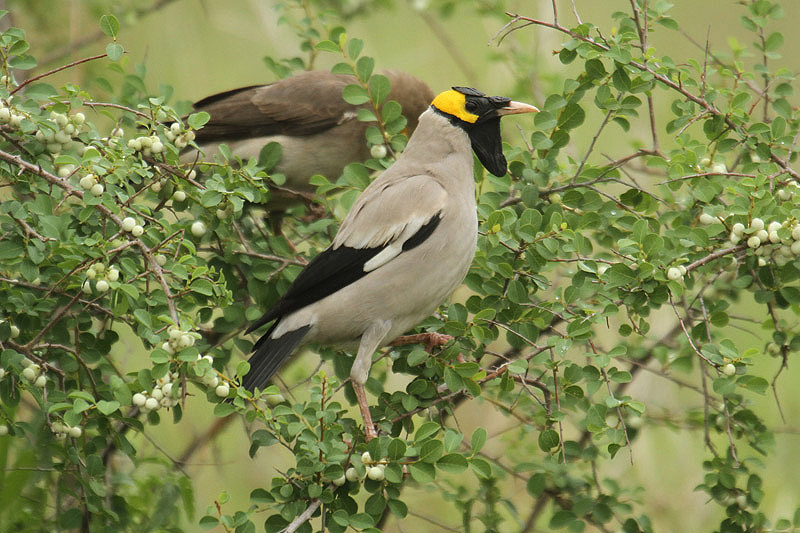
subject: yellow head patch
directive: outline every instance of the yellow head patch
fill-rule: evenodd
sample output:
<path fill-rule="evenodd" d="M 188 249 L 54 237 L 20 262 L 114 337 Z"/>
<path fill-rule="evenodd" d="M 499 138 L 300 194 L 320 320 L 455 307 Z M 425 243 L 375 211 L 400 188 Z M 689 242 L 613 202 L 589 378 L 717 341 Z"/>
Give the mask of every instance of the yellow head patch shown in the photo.
<path fill-rule="evenodd" d="M 436 96 L 431 105 L 442 112 L 456 117 L 468 123 L 474 123 L 478 120 L 479 116 L 469 112 L 465 109 L 466 98 L 464 94 L 455 90 L 448 90 Z"/>

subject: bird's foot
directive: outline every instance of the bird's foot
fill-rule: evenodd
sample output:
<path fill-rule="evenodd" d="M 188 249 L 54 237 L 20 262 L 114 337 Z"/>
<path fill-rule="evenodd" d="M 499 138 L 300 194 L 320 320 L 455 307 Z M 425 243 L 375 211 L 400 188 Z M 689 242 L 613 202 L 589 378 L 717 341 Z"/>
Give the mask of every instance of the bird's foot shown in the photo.
<path fill-rule="evenodd" d="M 357 401 L 364 425 L 365 437 L 366 443 L 378 436 L 371 415 L 368 402 L 367 403 L 366 393 L 363 385 L 352 382 L 353 389 L 357 397 Z"/>
<path fill-rule="evenodd" d="M 435 347 L 442 347 L 454 338 L 452 336 L 435 332 L 427 332 L 423 333 L 403 336 L 397 338 L 388 344 L 391 346 L 399 346 L 411 344 L 424 343 L 428 352 L 431 353 Z"/>

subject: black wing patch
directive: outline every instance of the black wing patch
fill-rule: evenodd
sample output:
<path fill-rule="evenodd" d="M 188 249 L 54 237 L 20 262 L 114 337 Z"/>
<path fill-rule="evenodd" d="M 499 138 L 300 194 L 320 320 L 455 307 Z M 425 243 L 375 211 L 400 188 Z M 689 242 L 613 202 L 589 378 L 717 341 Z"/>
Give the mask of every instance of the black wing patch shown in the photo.
<path fill-rule="evenodd" d="M 359 249 L 347 247 L 328 248 L 313 259 L 298 276 L 284 295 L 264 316 L 249 327 L 246 333 L 249 333 L 267 323 L 291 313 L 328 296 L 365 276 L 364 265 L 372 258 L 383 250 L 385 246 L 371 248 Z M 403 251 L 411 250 L 426 240 L 433 232 L 441 220 L 441 215 L 437 214 L 403 244 Z"/>

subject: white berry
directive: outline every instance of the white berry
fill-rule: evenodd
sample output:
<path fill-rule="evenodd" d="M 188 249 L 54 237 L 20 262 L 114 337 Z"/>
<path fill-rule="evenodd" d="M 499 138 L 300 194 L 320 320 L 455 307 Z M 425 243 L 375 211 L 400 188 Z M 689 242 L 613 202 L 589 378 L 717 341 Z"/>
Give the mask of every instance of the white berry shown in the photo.
<path fill-rule="evenodd" d="M 0 424 L 0 436 L 5 436 L 8 434 L 9 430 L 9 428 L 5 425 Z"/>
<path fill-rule="evenodd" d="M 358 481 L 359 477 L 357 470 L 353 467 L 349 467 L 345 473 L 345 478 L 349 481 L 353 482 L 354 481 Z"/>
<path fill-rule="evenodd" d="M 95 178 L 93 174 L 89 174 L 82 177 L 79 183 L 82 189 L 86 190 L 90 190 L 96 183 Z"/>
<path fill-rule="evenodd" d="M 45 375 L 39 375 L 36 379 L 34 383 L 35 386 L 39 388 L 43 388 L 45 387 L 47 382 L 46 377 Z"/>
<path fill-rule="evenodd" d="M 683 276 L 679 268 L 675 267 L 670 267 L 667 272 L 667 278 L 674 281 L 679 281 Z"/>
<path fill-rule="evenodd" d="M 204 223 L 200 221 L 197 221 L 192 224 L 191 229 L 192 234 L 197 237 L 202 237 L 206 232 L 206 227 Z"/>
<path fill-rule="evenodd" d="M 135 393 L 132 397 L 132 405 L 137 406 L 141 407 L 145 405 L 147 398 L 143 393 Z"/>
<path fill-rule="evenodd" d="M 367 469 L 367 476 L 372 480 L 377 481 L 381 481 L 385 479 L 385 475 L 384 470 L 381 466 L 374 466 Z"/>
<path fill-rule="evenodd" d="M 227 397 L 230 389 L 228 384 L 224 383 L 219 385 L 215 388 L 215 394 L 219 397 Z"/>
<path fill-rule="evenodd" d="M 90 191 L 92 195 L 98 197 L 102 195 L 104 191 L 104 187 L 101 183 L 96 183 L 91 187 Z"/>
<path fill-rule="evenodd" d="M 12 324 L 11 326 L 10 324 L 10 335 L 11 339 L 19 337 L 20 333 L 20 330 L 18 326 Z M 1 378 L 3 376 L 1 375 L 0 375 Z"/>
<path fill-rule="evenodd" d="M 117 281 L 119 278 L 119 272 L 118 270 L 114 268 L 110 268 L 106 275 L 106 278 L 110 281 Z"/>
<path fill-rule="evenodd" d="M 764 221 L 760 218 L 755 217 L 757 218 L 753 218 L 750 224 L 750 229 L 756 231 L 762 230 L 765 226 L 765 225 Z"/>
<path fill-rule="evenodd" d="M 22 370 L 22 375 L 25 379 L 29 381 L 33 381 L 37 376 L 37 372 L 32 368 L 34 367 L 30 366 Z"/>
<path fill-rule="evenodd" d="M 155 257 L 156 262 L 159 266 L 163 266 L 166 264 L 167 260 L 166 256 L 162 254 L 157 254 Z"/>
<path fill-rule="evenodd" d="M 373 462 L 370 454 L 367 450 L 362 455 L 361 457 L 362 463 L 368 464 Z"/>
<path fill-rule="evenodd" d="M 70 427 L 68 433 L 71 438 L 80 438 L 82 435 L 82 429 L 79 427 Z"/>
<path fill-rule="evenodd" d="M 338 478 L 333 480 L 332 483 L 336 486 L 341 486 L 345 484 L 347 480 L 345 475 L 342 475 L 342 476 Z"/>
<path fill-rule="evenodd" d="M 274 394 L 266 396 L 266 401 L 269 406 L 273 407 L 278 405 L 284 402 L 286 400 L 282 394 Z"/>
<path fill-rule="evenodd" d="M 125 217 L 122 221 L 121 225 L 123 230 L 127 232 L 130 232 L 136 225 L 136 220 L 132 217 Z"/>
<path fill-rule="evenodd" d="M 729 363 L 725 365 L 724 366 L 722 370 L 723 372 L 726 376 L 732 376 L 737 373 L 736 372 L 736 366 L 731 363 Z"/>
<path fill-rule="evenodd" d="M 144 408 L 151 411 L 157 409 L 159 405 L 159 401 L 152 397 L 146 399 L 146 401 L 144 405 Z"/>
<path fill-rule="evenodd" d="M 183 202 L 186 198 L 186 194 L 184 191 L 178 190 L 173 193 L 172 199 L 177 202 Z"/>
<path fill-rule="evenodd" d="M 371 156 L 376 159 L 381 159 L 387 156 L 387 150 L 386 146 L 382 144 L 378 144 L 371 147 L 370 152 Z"/>
<path fill-rule="evenodd" d="M 759 237 L 755 236 L 751 236 L 747 241 L 747 243 L 748 247 L 752 248 L 756 248 L 760 246 L 761 245 L 761 241 Z"/>
<path fill-rule="evenodd" d="M 713 216 L 707 213 L 702 213 L 699 219 L 702 224 L 707 225 L 713 224 L 717 219 Z"/>
<path fill-rule="evenodd" d="M 738 222 L 733 225 L 732 230 L 732 234 L 734 234 L 738 236 L 742 235 L 745 229 L 745 227 L 742 223 L 738 223 Z"/>
<path fill-rule="evenodd" d="M 98 292 L 105 292 L 109 289 L 109 285 L 107 281 L 105 280 L 98 280 L 96 284 L 96 288 Z"/>
<path fill-rule="evenodd" d="M 137 224 L 132 228 L 131 233 L 134 237 L 140 237 L 144 232 L 144 228 L 140 225 Z"/>

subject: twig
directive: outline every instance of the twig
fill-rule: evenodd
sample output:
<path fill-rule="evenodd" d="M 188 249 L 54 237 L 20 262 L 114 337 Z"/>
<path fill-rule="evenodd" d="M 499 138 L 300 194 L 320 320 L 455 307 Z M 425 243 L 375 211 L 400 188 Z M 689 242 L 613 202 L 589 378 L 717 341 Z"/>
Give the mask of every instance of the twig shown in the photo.
<path fill-rule="evenodd" d="M 64 70 L 68 69 L 83 63 L 106 57 L 105 53 L 93 56 L 74 61 L 70 63 L 57 67 L 39 75 L 30 78 L 21 83 L 14 89 L 8 95 L 12 95 L 19 91 L 24 87 L 43 78 Z"/>

